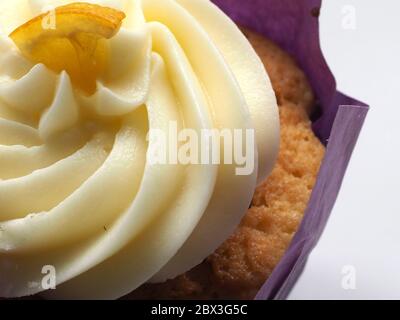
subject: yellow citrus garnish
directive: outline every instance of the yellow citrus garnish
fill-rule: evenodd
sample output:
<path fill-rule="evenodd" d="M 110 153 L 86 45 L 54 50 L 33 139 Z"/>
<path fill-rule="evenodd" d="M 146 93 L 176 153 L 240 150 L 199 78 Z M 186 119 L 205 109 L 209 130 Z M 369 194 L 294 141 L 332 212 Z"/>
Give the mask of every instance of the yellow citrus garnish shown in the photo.
<path fill-rule="evenodd" d="M 125 16 L 123 12 L 110 8 L 87 3 L 75 3 L 56 8 L 54 12 L 45 13 L 36 17 L 19 27 L 9 35 L 25 57 L 35 63 L 42 63 L 55 72 L 67 71 L 75 85 L 90 94 L 96 90 L 96 80 L 104 68 L 104 63 L 106 58 L 105 39 L 110 39 L 117 33 Z"/>

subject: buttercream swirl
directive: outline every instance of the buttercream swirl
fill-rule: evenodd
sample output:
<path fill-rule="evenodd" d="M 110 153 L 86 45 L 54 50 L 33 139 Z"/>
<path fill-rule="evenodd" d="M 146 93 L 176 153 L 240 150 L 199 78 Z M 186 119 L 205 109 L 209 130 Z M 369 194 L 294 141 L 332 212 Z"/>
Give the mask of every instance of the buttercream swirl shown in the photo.
<path fill-rule="evenodd" d="M 278 149 L 279 124 L 275 96 L 268 77 L 259 58 L 233 22 L 208 0 L 106 0 L 89 1 L 124 11 L 127 17 L 117 35 L 108 41 L 108 58 L 105 71 L 98 79 L 96 92 L 90 96 L 73 87 L 67 72 L 56 74 L 41 64 L 33 64 L 25 59 L 7 36 L 13 29 L 37 15 L 45 5 L 60 6 L 74 1 L 50 0 L 20 0 L 0 2 L 0 19 L 3 23 L 0 41 L 0 297 L 17 297 L 42 292 L 42 266 L 53 265 L 57 272 L 57 289 L 44 293 L 48 298 L 119 298 L 148 281 L 163 281 L 181 274 L 199 263 L 212 252 L 231 234 L 249 205 L 255 187 L 272 169 Z M 172 121 L 178 124 L 178 129 L 255 129 L 257 147 L 256 170 L 248 176 L 235 175 L 235 164 L 198 165 L 155 164 L 148 161 L 146 154 L 156 142 L 151 136 L 147 139 L 149 129 L 160 129 L 168 135 L 168 125 Z"/>

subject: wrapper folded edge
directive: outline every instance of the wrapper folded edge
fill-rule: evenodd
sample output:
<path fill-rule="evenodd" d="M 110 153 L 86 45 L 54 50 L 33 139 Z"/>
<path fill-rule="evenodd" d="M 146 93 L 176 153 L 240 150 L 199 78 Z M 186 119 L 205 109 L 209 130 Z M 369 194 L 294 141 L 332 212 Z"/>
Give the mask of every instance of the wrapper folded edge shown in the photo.
<path fill-rule="evenodd" d="M 289 247 L 269 278 L 259 291 L 255 299 L 259 300 L 272 299 L 286 299 L 300 275 L 310 253 L 317 243 L 326 225 L 340 190 L 349 162 L 369 109 L 368 105 L 345 95 L 337 91 L 336 81 L 325 60 L 320 46 L 318 17 L 323 0 L 254 0 L 248 1 L 226 0 L 211 0 L 235 21 L 252 29 L 264 35 L 277 43 L 294 57 L 309 79 L 317 98 L 320 114 L 313 123 L 314 131 L 324 145 L 328 146 L 302 222 Z"/>
<path fill-rule="evenodd" d="M 324 229 L 334 205 L 337 197 L 349 162 L 369 108 L 365 106 L 343 105 L 339 108 L 335 119 L 324 160 L 322 164 L 303 220 L 288 249 L 278 265 L 268 280 L 257 294 L 256 299 L 285 299 L 288 295 L 293 287 L 302 271 L 308 256 L 318 241 Z"/>

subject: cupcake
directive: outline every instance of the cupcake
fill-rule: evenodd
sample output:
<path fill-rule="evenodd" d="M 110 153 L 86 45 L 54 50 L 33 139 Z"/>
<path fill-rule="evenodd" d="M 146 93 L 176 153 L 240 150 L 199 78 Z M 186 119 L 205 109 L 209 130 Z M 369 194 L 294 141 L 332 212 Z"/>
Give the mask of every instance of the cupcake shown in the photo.
<path fill-rule="evenodd" d="M 302 218 L 324 153 L 324 148 L 312 132 L 309 116 L 315 103 L 312 91 L 305 76 L 290 56 L 270 41 L 251 31 L 240 28 L 208 0 L 108 0 L 77 3 L 59 0 L 19 1 L 1 3 L 0 75 L 0 297 L 9 298 L 37 295 L 48 299 L 185 298 L 252 298 L 271 273 L 285 251 Z"/>

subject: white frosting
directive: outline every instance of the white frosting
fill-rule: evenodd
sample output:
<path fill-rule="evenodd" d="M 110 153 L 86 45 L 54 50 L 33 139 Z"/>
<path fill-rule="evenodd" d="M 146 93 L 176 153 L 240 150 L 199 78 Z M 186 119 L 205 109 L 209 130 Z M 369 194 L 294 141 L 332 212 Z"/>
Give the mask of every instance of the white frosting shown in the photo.
<path fill-rule="evenodd" d="M 0 296 L 11 297 L 31 295 L 42 291 L 43 265 L 54 265 L 57 272 L 57 289 L 44 294 L 50 298 L 119 298 L 148 281 L 163 281 L 176 276 L 195 266 L 216 249 L 234 230 L 250 203 L 256 184 L 264 179 L 271 170 L 277 154 L 279 139 L 279 123 L 275 96 L 269 79 L 260 60 L 233 22 L 207 0 L 107 0 L 87 1 L 124 10 L 127 16 L 119 33 L 109 41 L 109 57 L 106 70 L 98 80 L 96 94 L 89 96 L 74 88 L 67 73 L 56 74 L 40 64 L 34 65 L 24 59 L 7 36 L 12 30 L 40 13 L 41 8 L 51 5 L 56 6 L 73 2 L 60 0 L 0 0 L 0 198 Z M 188 127 L 196 130 L 218 128 L 255 129 L 258 154 L 254 173 L 247 176 L 235 175 L 236 165 L 155 165 L 147 161 L 146 153 L 157 141 L 145 139 L 149 128 L 162 130 L 168 135 L 169 121 L 177 121 L 179 129 Z"/>

